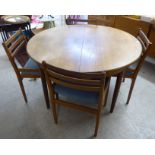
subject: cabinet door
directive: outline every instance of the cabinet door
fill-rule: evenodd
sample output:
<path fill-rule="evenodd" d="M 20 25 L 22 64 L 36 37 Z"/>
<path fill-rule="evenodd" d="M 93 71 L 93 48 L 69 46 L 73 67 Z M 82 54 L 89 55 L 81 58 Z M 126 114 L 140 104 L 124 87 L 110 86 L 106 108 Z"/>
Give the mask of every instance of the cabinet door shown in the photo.
<path fill-rule="evenodd" d="M 112 26 L 114 26 L 115 16 L 113 15 L 100 15 L 102 16 L 98 16 L 98 22 L 103 24 L 100 25 L 104 24 L 103 25 L 114 27 Z"/>
<path fill-rule="evenodd" d="M 98 15 L 88 15 L 88 21 L 89 19 L 90 21 L 87 23 L 89 24 L 98 25 L 97 22 L 97 16 Z M 90 20 L 95 20 L 96 20 L 95 22 L 93 21 Z"/>
<path fill-rule="evenodd" d="M 94 20 L 95 19 L 96 20 L 96 24 L 98 25 L 113 26 L 114 26 L 115 16 L 113 15 L 88 15 L 88 19 L 92 20 L 90 19 Z M 89 24 L 91 24 L 90 22 Z"/>
<path fill-rule="evenodd" d="M 125 31 L 135 36 L 136 36 L 139 28 L 143 28 L 141 29 L 147 34 L 149 30 L 150 23 L 145 22 L 140 20 L 141 19 L 135 19 L 131 17 L 123 16 L 116 16 L 115 21 L 115 25 L 114 27 Z"/>

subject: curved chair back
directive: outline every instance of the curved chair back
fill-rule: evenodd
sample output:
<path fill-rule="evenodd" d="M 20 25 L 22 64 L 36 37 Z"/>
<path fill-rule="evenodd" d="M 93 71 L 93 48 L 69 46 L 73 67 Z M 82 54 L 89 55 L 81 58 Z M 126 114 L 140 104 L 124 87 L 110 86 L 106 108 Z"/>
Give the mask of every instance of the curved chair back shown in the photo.
<path fill-rule="evenodd" d="M 12 65 L 15 72 L 21 89 L 25 101 L 27 104 L 27 98 L 24 87 L 23 83 L 23 79 L 26 78 L 41 78 L 42 82 L 42 83 L 44 82 L 42 77 L 41 77 L 40 70 L 39 66 L 34 62 L 33 62 L 31 58 L 30 60 L 26 50 L 27 40 L 26 36 L 23 33 L 22 29 L 20 29 L 17 31 L 12 35 L 5 41 L 2 43 L 6 53 Z M 19 66 L 16 61 L 16 60 L 20 63 L 22 67 L 19 67 Z M 47 101 L 46 103 L 48 104 Z M 45 90 L 45 88 L 43 89 Z M 43 92 L 45 93 L 45 91 Z"/>
<path fill-rule="evenodd" d="M 141 27 L 138 32 L 137 38 L 140 42 L 142 46 L 142 53 L 137 65 L 136 69 L 135 74 L 139 74 L 138 73 L 143 64 L 145 59 L 147 56 L 149 51 L 152 44 L 145 34 L 142 30 Z"/>
<path fill-rule="evenodd" d="M 16 72 L 17 72 L 18 69 L 15 59 L 18 61 L 21 66 L 24 66 L 28 60 L 29 58 L 29 57 L 26 51 L 27 39 L 23 33 L 21 29 L 20 29 L 7 40 L 2 43 L 8 57 Z"/>
<path fill-rule="evenodd" d="M 53 83 L 65 86 L 65 87 L 69 87 L 75 89 L 81 90 L 94 91 L 100 91 L 100 90 L 102 86 L 104 87 L 106 75 L 105 72 L 99 73 L 81 73 L 70 71 L 65 70 L 58 68 L 52 66 L 47 64 L 46 62 L 43 62 L 43 65 L 45 73 L 46 76 L 49 84 L 52 82 Z"/>

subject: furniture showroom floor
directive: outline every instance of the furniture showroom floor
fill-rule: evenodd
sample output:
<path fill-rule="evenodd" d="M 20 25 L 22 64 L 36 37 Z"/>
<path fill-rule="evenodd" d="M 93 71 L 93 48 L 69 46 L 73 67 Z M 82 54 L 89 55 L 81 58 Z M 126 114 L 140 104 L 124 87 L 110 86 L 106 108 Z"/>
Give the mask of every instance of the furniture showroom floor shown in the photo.
<path fill-rule="evenodd" d="M 61 107 L 59 110 L 59 120 L 58 125 L 54 125 L 53 117 L 50 110 L 47 110 L 45 104 L 42 88 L 40 80 L 34 81 L 24 80 L 26 91 L 28 98 L 28 104 L 25 104 L 24 100 L 21 93 L 16 76 L 4 51 L 1 45 L 0 48 L 0 138 L 90 138 L 94 130 L 94 125 L 95 121 L 93 116 L 89 114 L 80 112 L 80 111 L 71 110 Z M 125 105 L 129 88 L 130 80 L 126 80 L 122 85 L 114 112 L 111 115 L 109 112 L 111 100 L 115 83 L 115 79 L 113 78 L 111 83 L 107 105 L 102 114 L 99 130 L 97 138 L 155 138 L 155 63 L 153 63 L 151 59 L 147 59 L 137 79 L 130 102 L 128 106 Z"/>

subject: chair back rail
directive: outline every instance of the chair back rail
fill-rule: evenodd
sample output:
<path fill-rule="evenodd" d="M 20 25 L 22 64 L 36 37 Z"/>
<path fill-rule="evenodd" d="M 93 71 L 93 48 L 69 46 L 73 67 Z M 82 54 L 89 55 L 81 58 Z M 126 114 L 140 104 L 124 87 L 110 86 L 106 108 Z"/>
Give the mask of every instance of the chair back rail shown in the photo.
<path fill-rule="evenodd" d="M 142 46 L 142 53 L 136 68 L 134 71 L 134 76 L 136 77 L 143 64 L 145 59 L 148 54 L 150 48 L 152 44 L 145 34 L 142 30 L 141 27 L 138 32 L 137 38 L 140 42 Z"/>
<path fill-rule="evenodd" d="M 27 73 L 30 72 L 28 73 L 33 72 L 39 72 L 39 70 L 37 69 L 21 68 L 20 69 L 16 63 L 16 59 L 15 61 L 16 58 L 18 62 L 18 60 L 17 57 L 20 56 L 19 54 L 23 55 L 22 54 L 26 55 L 27 58 L 28 54 L 26 53 L 21 53 L 23 48 L 26 50 L 27 39 L 26 38 L 22 31 L 21 27 L 20 29 L 7 40 L 2 43 L 3 46 L 10 61 L 16 73 L 19 78 L 23 77 L 25 76 L 20 73 L 23 72 L 27 72 L 26 77 L 30 77 L 30 74 Z"/>
<path fill-rule="evenodd" d="M 70 87 L 75 89 L 93 91 L 99 91 L 102 84 L 103 86 L 105 81 L 106 76 L 105 72 L 99 73 L 81 73 L 69 71 L 56 68 L 50 65 L 46 64 L 46 62 L 43 62 L 43 65 L 45 69 L 45 74 L 50 82 L 51 81 L 52 81 L 57 84 L 67 86 L 65 87 Z"/>
<path fill-rule="evenodd" d="M 152 44 L 145 34 L 142 30 L 143 29 L 139 29 L 139 32 L 137 37 L 138 37 L 139 40 L 140 38 L 140 42 L 145 46 L 143 48 L 147 49 L 148 48 L 150 44 Z"/>
<path fill-rule="evenodd" d="M 24 40 L 27 42 L 27 40 L 25 36 L 24 36 L 22 31 L 20 27 L 19 30 L 21 31 L 16 31 L 18 32 L 14 34 L 11 38 L 6 41 L 7 45 L 11 43 L 12 42 Z"/>
<path fill-rule="evenodd" d="M 22 31 L 20 28 L 13 36 L 4 42 L 3 43 L 4 49 L 5 47 L 6 52 L 13 61 L 14 61 L 14 58 L 18 53 L 22 47 L 26 47 L 27 41 L 26 37 L 24 36 Z"/>

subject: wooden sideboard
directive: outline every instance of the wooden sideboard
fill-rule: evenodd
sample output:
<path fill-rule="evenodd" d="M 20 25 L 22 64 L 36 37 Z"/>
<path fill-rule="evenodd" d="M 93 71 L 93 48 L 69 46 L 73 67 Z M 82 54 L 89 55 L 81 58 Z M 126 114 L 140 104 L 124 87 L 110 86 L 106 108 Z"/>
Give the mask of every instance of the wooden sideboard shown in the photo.
<path fill-rule="evenodd" d="M 126 16 L 116 16 L 115 21 L 114 27 L 128 32 L 133 35 L 136 36 L 139 28 L 143 28 L 142 29 L 146 34 L 148 34 L 150 26 L 150 23 L 142 21 L 139 19 L 134 18 Z"/>
<path fill-rule="evenodd" d="M 150 49 L 149 54 L 150 57 L 154 57 L 155 59 L 155 25 L 152 25 L 150 29 L 150 31 L 148 35 L 149 38 L 152 43 L 152 45 Z"/>
<path fill-rule="evenodd" d="M 89 22 L 89 24 L 95 24 L 99 25 L 112 26 L 113 28 L 115 19 L 116 16 L 112 15 L 88 15 L 88 19 L 92 20 L 96 20 L 96 23 Z"/>
<path fill-rule="evenodd" d="M 149 55 L 150 57 L 154 57 L 155 59 L 155 26 L 148 22 L 142 21 L 140 19 L 129 16 L 110 15 L 90 15 L 89 14 L 88 19 L 95 19 L 96 21 L 96 23 L 88 23 L 91 24 L 104 25 L 113 27 L 126 31 L 131 34 L 135 36 L 136 36 L 139 28 L 143 28 L 142 29 L 147 35 L 150 40 L 153 44 L 151 48 L 150 47 Z"/>

